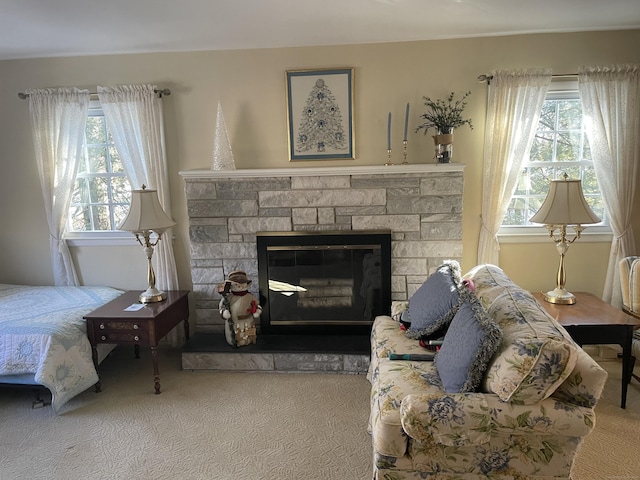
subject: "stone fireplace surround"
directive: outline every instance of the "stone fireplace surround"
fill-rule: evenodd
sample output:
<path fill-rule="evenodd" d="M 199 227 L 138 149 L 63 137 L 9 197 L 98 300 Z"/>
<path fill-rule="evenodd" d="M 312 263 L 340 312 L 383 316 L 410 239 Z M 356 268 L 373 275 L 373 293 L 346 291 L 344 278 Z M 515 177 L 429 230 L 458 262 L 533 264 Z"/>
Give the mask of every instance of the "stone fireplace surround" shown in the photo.
<path fill-rule="evenodd" d="M 219 296 L 215 288 L 230 271 L 242 269 L 254 280 L 250 289 L 257 296 L 258 283 L 256 231 L 319 231 L 389 229 L 392 233 L 391 266 L 392 300 L 407 300 L 444 259 L 462 259 L 462 228 L 463 164 L 421 164 L 412 165 L 267 169 L 248 169 L 223 171 L 207 170 L 180 171 L 184 180 L 188 211 L 193 299 L 195 304 L 196 332 L 200 339 L 209 337 L 217 341 L 223 337 L 223 323 L 218 313 Z M 203 353 L 193 352 L 193 356 L 183 355 L 183 368 L 201 368 Z M 249 361 L 257 370 L 264 370 L 263 364 L 278 364 L 275 358 L 260 358 Z M 284 358 L 285 369 L 291 370 L 290 358 Z M 333 365 L 323 365 L 319 369 L 341 369 Z M 344 369 L 353 359 L 344 359 Z"/>

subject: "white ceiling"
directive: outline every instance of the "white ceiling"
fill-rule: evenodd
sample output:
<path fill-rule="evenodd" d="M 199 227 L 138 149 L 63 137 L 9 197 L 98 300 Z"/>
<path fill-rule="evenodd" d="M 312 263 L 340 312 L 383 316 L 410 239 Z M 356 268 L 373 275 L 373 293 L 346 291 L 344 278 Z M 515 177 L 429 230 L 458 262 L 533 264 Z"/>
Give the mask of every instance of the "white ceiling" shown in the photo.
<path fill-rule="evenodd" d="M 126 53 L 215 50 L 371 43 L 536 33 L 632 29 L 640 28 L 640 0 L 179 0 L 0 0 L 0 60 L 26 58 Z"/>

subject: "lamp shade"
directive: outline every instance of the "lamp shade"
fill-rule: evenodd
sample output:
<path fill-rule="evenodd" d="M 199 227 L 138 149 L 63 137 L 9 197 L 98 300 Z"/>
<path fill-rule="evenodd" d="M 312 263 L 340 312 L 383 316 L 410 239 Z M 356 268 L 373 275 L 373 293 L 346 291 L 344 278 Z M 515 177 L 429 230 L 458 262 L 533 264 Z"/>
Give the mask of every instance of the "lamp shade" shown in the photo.
<path fill-rule="evenodd" d="M 568 179 L 565 174 L 565 179 L 552 180 L 548 194 L 538 212 L 531 218 L 531 222 L 548 225 L 570 225 L 591 224 L 600 222 L 600 218 L 591 210 L 584 197 L 581 185 L 581 180 L 577 179 Z"/>
<path fill-rule="evenodd" d="M 144 184 L 141 190 L 132 190 L 131 203 L 129 212 L 127 216 L 119 227 L 120 230 L 135 232 L 153 231 L 157 233 L 161 233 L 165 230 L 175 225 L 175 223 L 164 211 L 158 199 L 157 190 L 148 190 Z"/>

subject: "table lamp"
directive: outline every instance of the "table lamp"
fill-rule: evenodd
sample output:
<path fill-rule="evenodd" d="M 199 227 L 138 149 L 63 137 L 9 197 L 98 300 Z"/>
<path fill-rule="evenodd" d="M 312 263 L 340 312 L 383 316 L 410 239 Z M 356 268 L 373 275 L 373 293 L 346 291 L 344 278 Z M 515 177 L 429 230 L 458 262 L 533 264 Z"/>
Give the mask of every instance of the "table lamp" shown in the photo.
<path fill-rule="evenodd" d="M 158 290 L 155 286 L 155 275 L 152 264 L 153 247 L 157 246 L 163 232 L 176 224 L 171 218 L 167 216 L 159 202 L 156 190 L 148 190 L 144 184 L 141 190 L 132 190 L 130 210 L 127 216 L 120 225 L 118 229 L 133 232 L 138 242 L 143 248 L 148 260 L 148 289 L 139 295 L 140 303 L 149 303 L 158 302 L 166 299 L 166 293 Z M 156 235 L 155 242 L 150 241 L 152 232 Z"/>
<path fill-rule="evenodd" d="M 576 302 L 575 296 L 565 289 L 566 276 L 564 258 L 569 246 L 580 237 L 584 229 L 583 224 L 593 224 L 601 221 L 591 209 L 584 198 L 580 179 L 569 179 L 565 172 L 564 179 L 552 180 L 549 191 L 542 205 L 530 221 L 536 223 L 544 224 L 548 231 L 551 239 L 556 243 L 556 247 L 560 256 L 560 262 L 557 274 L 557 285 L 555 289 L 543 294 L 545 300 L 550 303 L 557 304 L 571 305 Z M 574 231 L 574 236 L 570 241 L 567 237 L 567 226 L 571 226 Z"/>

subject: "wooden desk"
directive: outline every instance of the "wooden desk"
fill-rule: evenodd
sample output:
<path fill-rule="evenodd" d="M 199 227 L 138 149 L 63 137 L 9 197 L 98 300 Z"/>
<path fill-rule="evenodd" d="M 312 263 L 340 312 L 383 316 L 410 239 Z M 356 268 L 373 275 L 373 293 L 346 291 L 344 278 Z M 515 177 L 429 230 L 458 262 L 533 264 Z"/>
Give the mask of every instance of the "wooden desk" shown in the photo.
<path fill-rule="evenodd" d="M 166 300 L 159 302 L 144 304 L 141 309 L 133 311 L 124 311 L 133 304 L 140 304 L 138 298 L 140 291 L 127 291 L 115 299 L 84 316 L 87 323 L 87 334 L 92 347 L 92 352 L 94 363 L 98 367 L 97 345 L 101 343 L 106 344 L 125 344 L 134 345 L 136 355 L 139 359 L 139 345 L 149 346 L 151 350 L 153 366 L 155 393 L 160 394 L 160 387 L 158 365 L 158 342 L 183 320 L 186 339 L 189 339 L 189 330 L 188 319 L 189 315 L 188 296 L 188 290 L 168 291 Z M 98 381 L 96 385 L 96 391 L 100 391 L 102 382 Z"/>
<path fill-rule="evenodd" d="M 591 293 L 575 292 L 576 301 L 575 305 L 564 305 L 552 304 L 544 300 L 541 293 L 533 294 L 549 314 L 565 328 L 578 345 L 591 344 L 599 345 L 606 344 L 620 344 L 623 350 L 621 409 L 626 407 L 627 388 L 630 380 L 633 366 L 631 346 L 634 329 L 640 326 L 640 320 L 631 316 L 603 301 Z"/>

